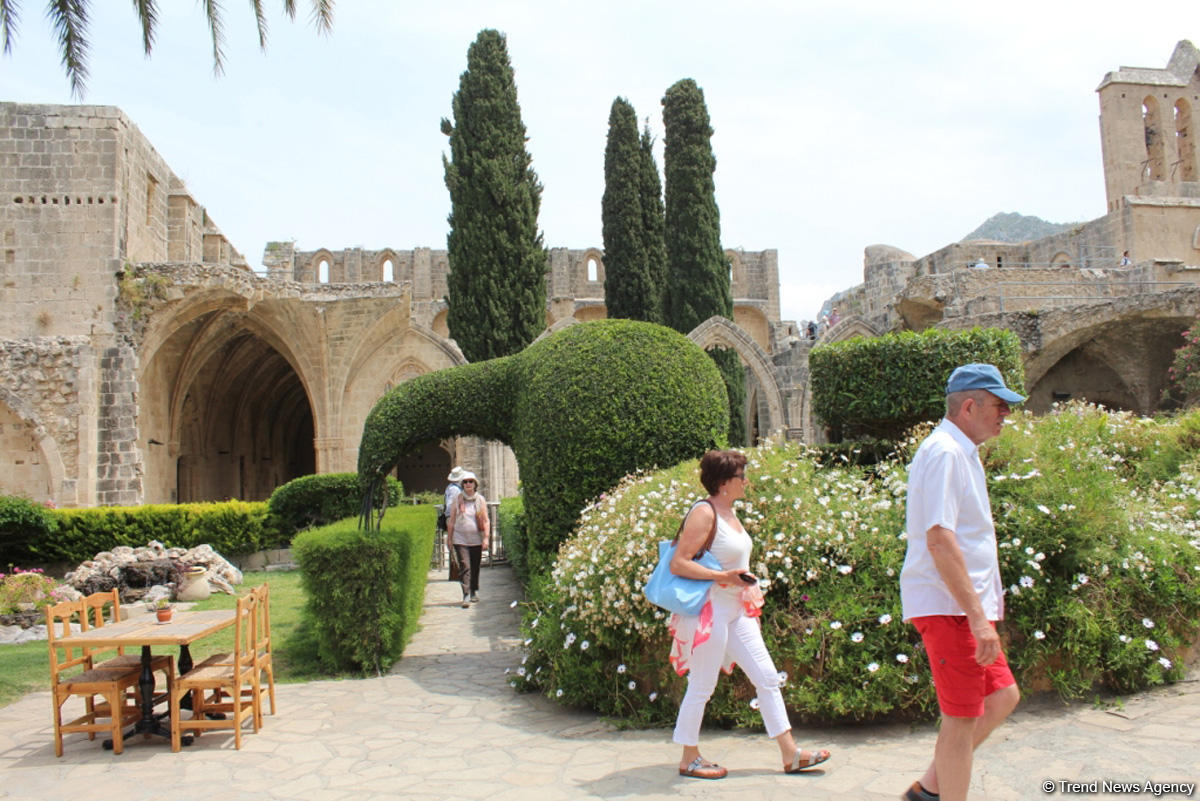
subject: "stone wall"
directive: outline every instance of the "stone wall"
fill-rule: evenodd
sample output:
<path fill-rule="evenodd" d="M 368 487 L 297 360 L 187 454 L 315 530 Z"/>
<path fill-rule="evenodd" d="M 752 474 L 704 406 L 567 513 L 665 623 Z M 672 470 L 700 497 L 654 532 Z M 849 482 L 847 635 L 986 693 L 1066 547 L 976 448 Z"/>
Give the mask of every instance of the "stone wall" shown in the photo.
<path fill-rule="evenodd" d="M 84 337 L 47 337 L 21 341 L 0 341 L 0 456 L 5 490 L 25 493 L 30 497 L 64 506 L 76 505 L 79 493 L 91 484 L 86 476 L 94 462 L 89 448 L 90 440 L 79 424 L 91 411 L 95 388 L 93 369 L 95 361 L 90 342 Z"/>

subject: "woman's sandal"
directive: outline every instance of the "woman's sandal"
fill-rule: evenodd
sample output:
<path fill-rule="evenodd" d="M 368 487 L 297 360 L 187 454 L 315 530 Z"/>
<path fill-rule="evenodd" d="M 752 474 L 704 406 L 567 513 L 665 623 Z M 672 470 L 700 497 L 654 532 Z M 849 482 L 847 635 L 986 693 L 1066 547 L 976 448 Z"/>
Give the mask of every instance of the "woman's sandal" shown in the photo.
<path fill-rule="evenodd" d="M 683 776 L 706 779 L 720 779 L 726 776 L 727 769 L 715 763 L 707 763 L 703 758 L 698 756 L 685 768 L 679 768 L 679 774 Z"/>
<path fill-rule="evenodd" d="M 790 764 L 784 766 L 784 772 L 788 774 L 800 773 L 813 768 L 828 760 L 831 755 L 829 751 L 824 748 L 816 752 L 809 752 L 808 759 L 802 758 L 803 750 L 797 750 Z"/>

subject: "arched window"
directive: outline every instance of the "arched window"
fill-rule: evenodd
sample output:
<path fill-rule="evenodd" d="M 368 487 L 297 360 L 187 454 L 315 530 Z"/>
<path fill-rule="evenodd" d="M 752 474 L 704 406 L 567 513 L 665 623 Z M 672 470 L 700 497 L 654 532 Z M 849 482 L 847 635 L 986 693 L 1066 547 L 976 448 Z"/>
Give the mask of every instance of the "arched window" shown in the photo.
<path fill-rule="evenodd" d="M 395 280 L 394 273 L 394 265 L 392 259 L 388 258 L 383 262 L 382 269 L 382 282 L 392 282 Z"/>
<path fill-rule="evenodd" d="M 1179 168 L 1176 174 L 1179 180 L 1188 182 L 1197 181 L 1197 174 L 1193 133 L 1191 129 L 1191 112 L 1190 105 L 1187 100 L 1181 98 L 1174 105 L 1176 148 Z"/>
<path fill-rule="evenodd" d="M 587 260 L 587 280 L 590 282 L 594 282 L 598 280 L 599 272 L 599 265 L 598 261 L 594 256 L 590 256 Z"/>
<path fill-rule="evenodd" d="M 1147 156 L 1143 173 L 1143 178 L 1155 181 L 1163 181 L 1167 180 L 1166 164 L 1162 131 L 1161 117 L 1158 102 L 1154 97 L 1147 95 L 1143 101 L 1143 113 L 1144 133 Z"/>
<path fill-rule="evenodd" d="M 323 258 L 318 262 L 317 277 L 318 283 L 325 284 L 329 283 L 329 275 L 330 265 L 328 260 Z"/>

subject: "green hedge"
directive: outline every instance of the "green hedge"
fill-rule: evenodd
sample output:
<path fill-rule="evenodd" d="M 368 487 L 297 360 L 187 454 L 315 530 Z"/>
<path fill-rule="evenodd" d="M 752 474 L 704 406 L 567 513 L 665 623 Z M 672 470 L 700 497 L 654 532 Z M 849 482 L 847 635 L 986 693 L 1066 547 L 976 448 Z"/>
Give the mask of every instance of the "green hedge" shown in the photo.
<path fill-rule="evenodd" d="M 1200 410 L 1179 419 L 1152 421 L 1072 403 L 1040 418 L 1018 411 L 999 438 L 981 447 L 995 516 L 1007 615 L 1000 628 L 1009 661 L 1023 690 L 1050 690 L 1072 699 L 1096 690 L 1130 691 L 1183 678 L 1200 622 Z M 777 668 L 788 675 L 782 691 L 794 721 L 833 722 L 934 716 L 937 707 L 925 654 L 914 627 L 902 623 L 898 579 L 905 555 L 904 524 L 907 475 L 904 459 L 883 461 L 869 469 L 821 462 L 806 448 L 789 443 L 748 449 L 748 492 L 737 510 L 754 542 L 751 570 L 766 580 L 763 635 Z M 646 602 L 640 591 L 656 562 L 656 542 L 672 535 L 689 504 L 703 495 L 694 460 L 660 472 L 630 476 L 584 513 L 552 571 L 530 582 L 522 627 L 529 649 L 513 683 L 568 704 L 644 725 L 671 723 L 687 684 L 666 663 L 670 644 L 663 613 Z M 719 682 L 705 714 L 712 723 L 759 727 L 762 720 L 750 703 L 755 690 L 740 672 Z"/>
<path fill-rule="evenodd" d="M 303 476 L 292 480 L 276 488 L 267 502 L 271 518 L 271 525 L 280 538 L 279 547 L 285 547 L 296 533 L 305 529 L 325 525 L 360 514 L 364 487 L 357 473 L 328 473 Z M 386 476 L 388 499 L 386 506 L 397 506 L 402 495 L 402 485 L 394 477 Z"/>
<path fill-rule="evenodd" d="M 48 540 L 56 529 L 56 522 L 50 511 L 43 505 L 20 496 L 0 496 L 0 573 L 10 566 L 20 566 L 34 560 L 37 547 Z"/>
<path fill-rule="evenodd" d="M 387 511 L 379 530 L 360 530 L 353 518 L 299 533 L 293 541 L 293 555 L 300 568 L 308 599 L 305 611 L 305 620 L 315 636 L 319 661 L 327 670 L 347 670 L 380 674 L 398 660 L 418 624 L 423 602 L 426 580 L 436 532 L 436 509 L 431 505 L 395 507 Z"/>
<path fill-rule="evenodd" d="M 206 503 L 54 510 L 52 514 L 58 524 L 55 535 L 39 542 L 33 550 L 39 561 L 77 563 L 90 559 L 97 553 L 120 545 L 140 547 L 155 539 L 165 546 L 190 548 L 203 544 L 210 544 L 215 551 L 226 557 L 259 551 L 272 536 L 266 527 L 267 504 L 263 502 L 227 501 L 215 503 Z"/>
<path fill-rule="evenodd" d="M 724 386 L 714 362 L 689 339 L 661 325 L 625 320 L 605 320 L 574 325 L 545 338 L 514 355 L 419 376 L 393 389 L 378 402 L 367 418 L 359 451 L 359 473 L 377 480 L 391 470 L 399 456 L 430 440 L 459 435 L 476 435 L 511 445 L 520 466 L 526 517 L 526 554 L 529 573 L 545 570 L 585 504 L 630 471 L 674 463 L 724 443 L 729 419 Z"/>
<path fill-rule="evenodd" d="M 996 365 L 1010 388 L 1024 395 L 1024 375 L 1020 340 L 1009 330 L 976 328 L 964 332 L 929 329 L 920 333 L 904 332 L 873 338 L 857 338 L 812 348 L 809 359 L 814 414 L 828 427 L 833 440 L 873 437 L 895 441 L 901 439 L 906 431 L 917 423 L 939 419 L 945 414 L 945 383 L 955 367 L 976 361 Z"/>
<path fill-rule="evenodd" d="M 502 499 L 497 511 L 497 522 L 505 552 L 517 578 L 523 585 L 527 583 L 529 578 L 528 566 L 526 562 L 526 552 L 525 513 L 523 500 L 520 496 Z"/>

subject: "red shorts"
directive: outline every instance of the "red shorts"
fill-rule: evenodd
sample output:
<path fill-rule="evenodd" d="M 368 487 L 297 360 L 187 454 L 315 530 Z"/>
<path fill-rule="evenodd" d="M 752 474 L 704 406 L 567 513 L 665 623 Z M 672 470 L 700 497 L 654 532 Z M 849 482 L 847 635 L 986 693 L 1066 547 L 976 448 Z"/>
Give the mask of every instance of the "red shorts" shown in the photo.
<path fill-rule="evenodd" d="M 984 699 L 994 691 L 1016 684 L 1003 653 L 989 666 L 980 666 L 975 659 L 976 641 L 965 616 L 936 615 L 911 618 L 911 622 L 921 635 L 930 663 L 940 709 L 947 716 L 973 718 L 981 717 L 984 712 Z"/>

